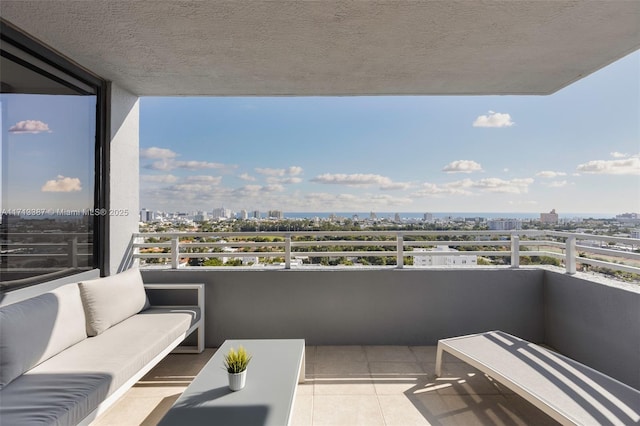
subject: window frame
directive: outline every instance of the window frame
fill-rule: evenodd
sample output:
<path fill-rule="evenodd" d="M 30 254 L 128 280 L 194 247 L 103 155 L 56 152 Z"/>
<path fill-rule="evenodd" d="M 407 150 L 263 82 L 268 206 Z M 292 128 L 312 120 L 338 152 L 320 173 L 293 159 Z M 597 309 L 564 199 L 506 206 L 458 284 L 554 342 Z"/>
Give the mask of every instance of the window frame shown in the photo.
<path fill-rule="evenodd" d="M 96 95 L 96 105 L 94 153 L 94 209 L 109 209 L 109 164 L 110 158 L 109 139 L 109 107 L 110 85 L 108 81 L 94 74 L 22 31 L 0 17 L 0 39 L 4 48 L 5 43 L 25 53 L 25 57 L 18 57 L 2 50 L 2 55 L 57 82 L 83 93 Z M 109 248 L 109 215 L 95 215 L 93 226 L 93 248 L 92 269 L 100 269 L 100 275 L 105 277 Z M 39 284 L 47 280 L 38 280 L 36 276 L 32 285 Z M 88 86 L 93 90 L 89 92 L 82 85 Z M 30 63 L 28 57 L 34 58 Z M 10 291 L 15 289 L 6 289 Z"/>

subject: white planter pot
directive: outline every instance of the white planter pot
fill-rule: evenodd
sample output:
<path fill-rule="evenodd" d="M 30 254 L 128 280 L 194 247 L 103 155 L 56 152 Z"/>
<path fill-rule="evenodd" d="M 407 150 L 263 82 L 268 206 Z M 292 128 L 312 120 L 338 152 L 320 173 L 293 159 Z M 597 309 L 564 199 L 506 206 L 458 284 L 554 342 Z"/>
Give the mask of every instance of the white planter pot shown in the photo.
<path fill-rule="evenodd" d="M 242 389 L 245 387 L 247 370 L 240 373 L 228 373 L 229 384 L 229 388 L 233 391 L 237 391 Z"/>

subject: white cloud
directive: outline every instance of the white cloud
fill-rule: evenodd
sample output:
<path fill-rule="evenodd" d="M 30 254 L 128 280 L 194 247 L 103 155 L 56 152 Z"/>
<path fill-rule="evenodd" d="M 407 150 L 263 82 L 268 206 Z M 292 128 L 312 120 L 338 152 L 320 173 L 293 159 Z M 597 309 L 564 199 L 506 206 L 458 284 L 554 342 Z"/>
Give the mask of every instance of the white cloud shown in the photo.
<path fill-rule="evenodd" d="M 474 161 L 470 160 L 459 160 L 451 162 L 441 170 L 447 173 L 469 173 L 482 171 L 482 168 L 480 164 Z"/>
<path fill-rule="evenodd" d="M 292 166 L 287 169 L 288 176 L 296 176 L 302 174 L 303 170 L 303 168 L 298 166 Z"/>
<path fill-rule="evenodd" d="M 393 182 L 390 178 L 375 174 L 327 174 L 318 175 L 310 180 L 313 182 L 323 184 L 329 184 L 353 186 L 369 186 L 376 185 L 383 190 L 390 190 L 405 189 L 409 188 L 412 184 L 399 182 Z"/>
<path fill-rule="evenodd" d="M 49 128 L 48 124 L 38 120 L 25 120 L 17 123 L 13 126 L 9 128 L 9 133 L 22 134 L 31 133 L 29 134 L 48 133 L 53 133 Z"/>
<path fill-rule="evenodd" d="M 140 150 L 140 158 L 149 159 L 171 159 L 177 157 L 177 153 L 169 149 L 154 147 L 143 149 Z"/>
<path fill-rule="evenodd" d="M 280 177 L 285 175 L 286 171 L 285 169 L 262 168 L 255 168 L 255 171 L 259 174 L 266 176 L 271 176 Z"/>
<path fill-rule="evenodd" d="M 216 185 L 220 184 L 222 180 L 222 176 L 220 176 L 199 175 L 201 176 L 188 176 L 186 179 L 187 183 L 188 182 L 207 184 Z"/>
<path fill-rule="evenodd" d="M 511 193 L 516 194 L 527 193 L 529 185 L 533 183 L 535 179 L 529 178 L 505 180 L 497 178 L 486 178 L 488 179 L 483 179 L 473 182 L 472 187 L 479 189 L 485 192 L 500 193 Z"/>
<path fill-rule="evenodd" d="M 292 166 L 286 169 L 262 168 L 255 168 L 255 171 L 260 174 L 266 176 L 275 177 L 294 176 L 298 176 L 303 172 L 303 168 L 298 166 Z"/>
<path fill-rule="evenodd" d="M 297 177 L 285 177 L 281 178 L 277 177 L 269 177 L 265 180 L 270 184 L 294 184 L 302 182 L 302 179 Z"/>
<path fill-rule="evenodd" d="M 463 188 L 471 187 L 472 181 L 466 180 L 453 182 L 441 185 L 426 182 L 422 184 L 420 188 L 415 193 L 411 194 L 416 197 L 428 197 L 432 196 L 439 197 L 446 195 L 471 195 L 471 192 Z"/>
<path fill-rule="evenodd" d="M 611 152 L 610 155 L 614 158 L 625 158 L 629 157 L 629 154 L 617 152 Z"/>
<path fill-rule="evenodd" d="M 549 183 L 548 186 L 552 188 L 559 188 L 564 187 L 568 185 L 568 181 L 564 180 L 562 181 L 554 181 Z"/>
<path fill-rule="evenodd" d="M 591 174 L 614 175 L 640 175 L 640 156 L 637 155 L 632 157 L 618 160 L 595 160 L 576 166 L 579 172 Z"/>
<path fill-rule="evenodd" d="M 256 178 L 252 176 L 247 173 L 243 173 L 243 174 L 237 176 L 241 179 L 247 181 L 256 181 Z"/>
<path fill-rule="evenodd" d="M 176 176 L 169 174 L 165 175 L 141 175 L 141 180 L 146 182 L 163 183 L 175 183 L 178 179 Z"/>
<path fill-rule="evenodd" d="M 222 169 L 234 168 L 237 166 L 232 166 L 220 163 L 216 163 L 203 161 L 179 161 L 170 158 L 166 159 L 163 159 L 144 166 L 145 169 L 164 171 L 168 171 L 180 168 L 189 170 Z"/>
<path fill-rule="evenodd" d="M 409 206 L 414 202 L 410 197 L 394 197 L 387 194 L 352 194 L 308 193 L 304 195 L 301 206 L 311 209 L 321 211 L 329 209 L 337 211 L 345 211 L 354 210 L 354 206 L 364 210 L 381 210 L 393 207 L 396 208 L 401 208 Z"/>
<path fill-rule="evenodd" d="M 536 174 L 537 177 L 550 178 L 554 178 L 562 176 L 566 176 L 566 172 L 546 171 L 541 171 Z"/>
<path fill-rule="evenodd" d="M 473 127 L 484 127 L 493 128 L 510 127 L 515 124 L 511 119 L 510 114 L 506 113 L 500 113 L 492 111 L 489 111 L 488 115 L 479 115 L 473 123 Z"/>
<path fill-rule="evenodd" d="M 268 192 L 282 192 L 285 190 L 284 189 L 283 185 L 277 184 L 270 184 L 263 187 L 262 188 L 263 191 Z"/>
<path fill-rule="evenodd" d="M 42 186 L 41 191 L 44 192 L 76 192 L 82 190 L 80 178 L 74 178 L 58 175 L 56 179 L 52 180 L 49 180 Z"/>

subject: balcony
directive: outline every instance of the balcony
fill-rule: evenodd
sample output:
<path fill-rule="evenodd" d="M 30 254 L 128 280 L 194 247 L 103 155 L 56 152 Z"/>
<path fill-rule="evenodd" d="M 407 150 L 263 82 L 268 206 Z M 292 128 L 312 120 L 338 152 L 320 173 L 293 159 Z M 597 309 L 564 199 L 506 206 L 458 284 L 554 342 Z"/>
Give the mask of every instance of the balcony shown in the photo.
<path fill-rule="evenodd" d="M 397 265 L 384 267 L 340 267 L 298 266 L 284 262 L 273 267 L 179 267 L 183 258 L 194 256 L 190 249 L 232 247 L 253 251 L 198 253 L 201 257 L 256 255 L 255 250 L 268 244 L 274 252 L 256 252 L 265 258 L 295 255 L 297 247 L 323 246 L 323 241 L 302 241 L 310 233 L 267 233 L 283 241 L 255 242 L 232 240 L 247 234 L 204 235 L 200 234 L 133 234 L 131 259 L 167 258 L 166 264 L 147 267 L 142 271 L 146 282 L 202 282 L 206 284 L 207 347 L 216 348 L 227 338 L 304 338 L 307 343 L 308 382 L 298 387 L 293 424 L 463 424 L 467 425 L 510 424 L 555 424 L 551 418 L 475 369 L 452 358 L 446 358 L 444 378 L 434 377 L 435 344 L 439 338 L 499 329 L 545 345 L 636 388 L 640 386 L 639 352 L 640 328 L 636 313 L 640 302 L 640 287 L 577 270 L 576 265 L 619 267 L 637 273 L 637 267 L 583 257 L 587 252 L 618 256 L 627 263 L 638 261 L 636 253 L 582 245 L 588 235 L 553 232 L 476 232 L 469 241 L 460 240 L 467 232 L 439 232 L 325 233 L 333 238 L 324 247 L 346 245 L 355 251 L 326 252 L 322 251 L 305 252 L 311 256 L 379 255 L 398 259 Z M 214 351 L 210 349 L 203 355 L 171 355 L 100 419 L 97 425 L 118 424 L 125 418 L 136 418 L 136 424 L 155 424 Z M 511 265 L 476 267 L 415 267 L 399 262 L 416 247 L 437 243 L 455 246 L 485 245 L 481 250 L 453 253 L 505 257 Z M 521 255 L 558 257 L 565 268 L 517 264 Z M 368 246 L 377 243 L 391 250 L 360 253 L 350 237 L 366 236 Z M 595 236 L 606 244 L 613 238 L 616 245 L 629 244 L 635 249 L 637 240 Z M 169 249 L 168 254 L 139 253 L 153 246 Z M 175 293 L 171 302 L 182 303 L 189 296 Z M 188 238 L 209 238 L 209 242 L 185 242 Z M 152 236 L 165 242 L 142 242 Z M 434 238 L 430 241 L 417 241 L 418 236 Z M 486 250 L 489 246 L 503 251 Z"/>
<path fill-rule="evenodd" d="M 556 425 L 555 421 L 526 401 L 471 367 L 451 357 L 446 359 L 444 377 L 434 378 L 435 347 L 431 346 L 308 346 L 306 351 L 307 367 L 307 382 L 298 386 L 291 426 L 314 425 L 477 425 Z M 212 355 L 215 349 L 208 349 L 201 355 L 171 354 L 136 385 L 115 405 L 95 422 L 95 426 L 135 424 L 148 426 L 156 424 Z"/>

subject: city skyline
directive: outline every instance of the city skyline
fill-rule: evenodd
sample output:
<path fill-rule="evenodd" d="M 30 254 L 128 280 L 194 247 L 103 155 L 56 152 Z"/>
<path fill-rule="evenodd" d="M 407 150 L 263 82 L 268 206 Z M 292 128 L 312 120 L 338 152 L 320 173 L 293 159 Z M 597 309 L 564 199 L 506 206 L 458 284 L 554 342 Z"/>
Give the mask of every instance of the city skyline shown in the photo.
<path fill-rule="evenodd" d="M 140 163 L 141 208 L 169 211 L 210 210 L 217 206 L 247 210 L 303 212 L 379 211 L 546 212 L 554 208 L 563 212 L 615 214 L 640 211 L 640 84 L 640 53 L 636 52 L 550 96 L 404 97 L 155 98 L 141 98 Z"/>

